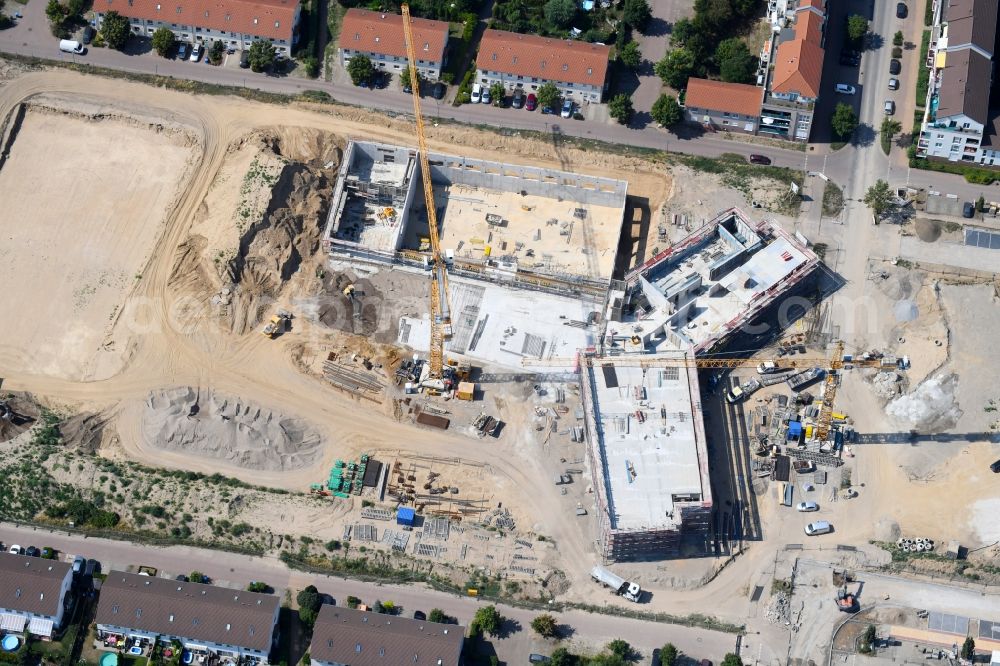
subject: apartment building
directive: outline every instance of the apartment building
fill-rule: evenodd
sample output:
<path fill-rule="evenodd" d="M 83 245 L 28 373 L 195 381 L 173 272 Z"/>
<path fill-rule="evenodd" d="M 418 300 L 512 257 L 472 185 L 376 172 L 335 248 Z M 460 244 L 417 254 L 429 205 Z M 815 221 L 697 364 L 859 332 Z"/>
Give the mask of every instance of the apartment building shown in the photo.
<path fill-rule="evenodd" d="M 166 27 L 181 41 L 201 44 L 207 48 L 218 39 L 228 48 L 247 49 L 255 40 L 263 40 L 273 44 L 277 53 L 289 57 L 296 42 L 296 30 L 300 14 L 299 0 L 94 0 L 93 7 L 97 27 L 100 27 L 107 12 L 113 10 L 130 19 L 133 34 L 148 38 L 159 28 Z"/>
<path fill-rule="evenodd" d="M 608 63 L 610 47 L 586 42 L 548 38 L 491 29 L 487 29 L 482 38 L 477 59 L 477 82 L 487 87 L 499 82 L 510 91 L 519 88 L 532 93 L 545 83 L 553 83 L 563 96 L 578 102 L 601 103 L 608 88 Z"/>
<path fill-rule="evenodd" d="M 687 86 L 685 100 L 685 109 L 688 120 L 702 125 L 711 130 L 722 130 L 753 135 L 757 133 L 760 120 L 761 106 L 764 91 L 762 87 L 746 84 L 729 83 L 704 79 L 689 78 Z"/>
<path fill-rule="evenodd" d="M 1000 166 L 1000 109 L 991 109 L 989 97 L 995 74 L 994 51 L 997 27 L 998 0 L 934 0 L 934 22 L 926 65 L 930 69 L 928 91 L 917 147 L 917 156 L 988 166 Z"/>
<path fill-rule="evenodd" d="M 137 650 L 136 654 L 148 654 L 156 643 L 170 644 L 176 641 L 200 663 L 218 663 L 214 660 L 240 660 L 241 664 L 267 663 L 269 655 L 278 638 L 277 626 L 280 602 L 277 596 L 223 588 L 205 584 L 179 581 L 111 570 L 102 586 L 96 618 L 98 640 L 106 645 L 125 646 Z"/>
<path fill-rule="evenodd" d="M 766 90 L 762 104 L 758 133 L 765 136 L 800 141 L 808 141 L 813 121 L 815 104 L 820 95 L 825 49 L 827 14 L 826 0 L 801 0 L 796 7 L 786 6 L 784 12 L 772 22 L 773 32 L 764 83 Z"/>
<path fill-rule="evenodd" d="M 70 564 L 59 561 L 0 552 L 0 630 L 4 633 L 28 634 L 49 639 L 62 627 L 71 598 L 72 572 Z"/>
<path fill-rule="evenodd" d="M 458 625 L 438 623 L 362 611 L 331 605 L 322 605 L 318 614 L 314 628 L 309 653 L 314 666 L 365 666 L 416 665 L 459 666 L 466 628 Z"/>
<path fill-rule="evenodd" d="M 346 12 L 342 24 L 339 41 L 340 62 L 343 68 L 354 55 L 366 55 L 379 70 L 398 74 L 409 66 L 401 15 L 353 8 Z M 446 63 L 449 26 L 448 22 L 416 18 L 411 18 L 418 72 L 427 79 L 438 80 Z"/>

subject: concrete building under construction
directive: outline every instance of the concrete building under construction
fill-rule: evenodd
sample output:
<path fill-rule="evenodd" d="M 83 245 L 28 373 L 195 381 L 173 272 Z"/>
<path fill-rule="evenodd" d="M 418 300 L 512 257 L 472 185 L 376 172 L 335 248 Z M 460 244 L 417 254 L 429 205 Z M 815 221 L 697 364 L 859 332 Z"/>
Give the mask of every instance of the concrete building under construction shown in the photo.
<path fill-rule="evenodd" d="M 687 352 L 645 356 L 641 364 L 630 358 L 587 358 L 581 366 L 581 380 L 588 459 L 592 475 L 599 520 L 599 540 L 604 560 L 652 559 L 677 554 L 685 534 L 707 533 L 711 517 L 712 499 L 706 442 L 696 369 L 679 363 L 667 364 L 662 359 L 687 359 Z"/>
<path fill-rule="evenodd" d="M 770 221 L 754 224 L 740 209 L 732 208 L 722 212 L 707 224 L 676 244 L 652 258 L 626 276 L 624 290 L 611 294 L 609 301 L 609 325 L 604 339 L 606 351 L 642 353 L 670 350 L 690 350 L 695 356 L 713 351 L 733 333 L 757 319 L 761 313 L 813 271 L 820 259 L 805 244 Z"/>

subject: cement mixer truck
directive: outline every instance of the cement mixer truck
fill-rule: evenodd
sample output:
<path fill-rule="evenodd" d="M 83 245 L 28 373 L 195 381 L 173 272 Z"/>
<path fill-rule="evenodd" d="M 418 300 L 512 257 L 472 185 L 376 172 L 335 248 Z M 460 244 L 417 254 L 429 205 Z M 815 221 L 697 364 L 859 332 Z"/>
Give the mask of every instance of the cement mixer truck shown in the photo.
<path fill-rule="evenodd" d="M 591 575 L 594 580 L 615 591 L 615 593 L 633 602 L 639 602 L 642 592 L 641 588 L 638 584 L 630 582 L 601 566 L 595 566 L 592 570 Z"/>

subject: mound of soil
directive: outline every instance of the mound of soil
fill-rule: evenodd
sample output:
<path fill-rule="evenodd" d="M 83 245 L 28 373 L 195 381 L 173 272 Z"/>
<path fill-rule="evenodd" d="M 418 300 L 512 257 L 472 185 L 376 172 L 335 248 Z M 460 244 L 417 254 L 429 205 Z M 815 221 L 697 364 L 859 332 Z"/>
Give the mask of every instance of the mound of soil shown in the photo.
<path fill-rule="evenodd" d="M 166 450 L 187 452 L 199 457 L 212 457 L 249 469 L 281 471 L 303 468 L 313 464 L 322 454 L 322 439 L 318 432 L 307 422 L 234 397 L 208 390 L 197 390 L 187 387 L 150 393 L 146 401 L 141 421 L 141 432 L 151 446 Z"/>
<path fill-rule="evenodd" d="M 40 416 L 41 408 L 29 394 L 17 393 L 7 393 L 0 396 L 0 442 L 7 441 L 16 437 L 30 428 Z"/>
<path fill-rule="evenodd" d="M 923 242 L 934 242 L 938 240 L 942 233 L 942 226 L 938 221 L 920 218 L 915 221 L 914 228 L 916 234 Z"/>

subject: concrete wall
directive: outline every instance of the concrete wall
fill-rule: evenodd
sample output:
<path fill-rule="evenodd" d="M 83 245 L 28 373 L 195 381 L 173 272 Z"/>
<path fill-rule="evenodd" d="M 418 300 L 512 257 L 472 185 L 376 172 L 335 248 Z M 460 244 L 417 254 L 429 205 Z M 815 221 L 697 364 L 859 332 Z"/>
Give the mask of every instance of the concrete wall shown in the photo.
<path fill-rule="evenodd" d="M 523 192 L 532 195 L 578 202 L 585 204 L 624 208 L 628 182 L 534 167 L 522 166 L 430 153 L 428 157 L 431 163 L 432 180 L 436 183 L 461 184 L 507 192 Z"/>

